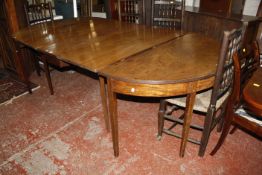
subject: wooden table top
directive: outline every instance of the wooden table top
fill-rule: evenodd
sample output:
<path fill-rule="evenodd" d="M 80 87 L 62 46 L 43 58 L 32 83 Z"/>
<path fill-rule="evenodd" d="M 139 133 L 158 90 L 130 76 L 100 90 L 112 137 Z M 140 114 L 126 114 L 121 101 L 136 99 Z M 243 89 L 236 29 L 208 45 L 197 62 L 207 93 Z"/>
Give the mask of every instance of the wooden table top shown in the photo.
<path fill-rule="evenodd" d="M 89 70 L 95 72 L 113 63 L 150 48 L 154 46 L 168 41 L 178 37 L 180 33 L 170 29 L 164 29 L 148 27 L 141 25 L 132 24 L 118 21 L 95 18 L 79 18 L 81 19 L 62 20 L 35 25 L 21 30 L 13 36 L 16 40 L 36 50 L 48 53 L 55 56 L 61 60 L 81 67 Z"/>
<path fill-rule="evenodd" d="M 262 69 L 260 66 L 254 73 L 247 85 L 244 89 L 243 93 L 243 97 L 248 108 L 250 110 L 254 113 L 261 117 L 262 117 Z"/>
<path fill-rule="evenodd" d="M 187 34 L 176 39 L 152 49 L 144 52 L 140 54 L 129 58 L 124 61 L 116 63 L 100 71 L 99 74 L 108 77 L 118 80 L 129 82 L 139 83 L 154 84 L 159 84 L 178 83 L 189 82 L 197 80 L 204 79 L 214 76 L 218 59 L 219 53 L 219 42 L 199 34 Z"/>

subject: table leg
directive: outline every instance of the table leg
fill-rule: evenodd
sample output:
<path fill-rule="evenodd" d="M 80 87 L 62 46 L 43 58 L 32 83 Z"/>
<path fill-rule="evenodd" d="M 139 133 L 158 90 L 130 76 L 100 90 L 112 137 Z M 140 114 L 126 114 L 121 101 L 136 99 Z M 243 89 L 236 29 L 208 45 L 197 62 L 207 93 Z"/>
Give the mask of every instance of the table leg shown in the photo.
<path fill-rule="evenodd" d="M 110 130 L 110 127 L 108 114 L 107 99 L 106 90 L 105 77 L 99 76 L 100 88 L 100 93 L 102 104 L 104 116 L 105 124 L 107 132 L 108 131 Z"/>
<path fill-rule="evenodd" d="M 49 65 L 47 61 L 47 58 L 45 56 L 41 56 L 44 57 L 42 59 L 44 64 L 44 68 L 46 76 L 47 81 L 48 83 L 50 94 L 53 95 L 54 93 L 54 92 L 53 88 L 50 74 Z"/>
<path fill-rule="evenodd" d="M 192 118 L 193 108 L 195 100 L 196 93 L 192 93 L 187 95 L 186 104 L 186 108 L 184 121 L 182 135 L 182 139 L 180 147 L 180 157 L 183 157 L 184 155 L 185 150 L 188 137 L 190 126 Z"/>
<path fill-rule="evenodd" d="M 113 92 L 112 89 L 111 81 L 109 79 L 108 81 L 108 89 L 109 107 L 110 116 L 112 135 L 113 145 L 114 153 L 115 157 L 118 157 L 119 153 L 119 148 L 118 133 L 118 129 L 117 112 L 117 104 L 116 93 Z"/>
<path fill-rule="evenodd" d="M 15 58 L 15 62 L 17 71 L 20 78 L 27 86 L 28 90 L 30 94 L 32 93 L 31 84 L 29 80 L 29 78 L 25 70 L 25 67 L 23 62 L 22 59 L 23 58 L 25 57 L 25 50 L 22 51 L 23 47 L 22 49 L 14 40 L 14 49 L 16 50 L 16 54 L 14 54 Z"/>

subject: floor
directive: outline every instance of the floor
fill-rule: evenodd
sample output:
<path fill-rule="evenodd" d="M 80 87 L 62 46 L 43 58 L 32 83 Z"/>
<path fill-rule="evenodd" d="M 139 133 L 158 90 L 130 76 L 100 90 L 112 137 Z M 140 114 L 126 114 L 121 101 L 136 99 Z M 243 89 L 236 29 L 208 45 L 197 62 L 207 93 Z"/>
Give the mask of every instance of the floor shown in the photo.
<path fill-rule="evenodd" d="M 49 93 L 45 76 L 38 77 L 34 73 L 30 79 L 41 86 L 37 91 L 14 100 L 11 104 L 0 106 L 0 175 L 7 175 L 21 174 L 26 175 L 44 175 L 49 174 L 66 175 L 100 175 L 127 174 L 178 175 L 182 174 L 199 175 L 211 174 L 240 175 L 248 174 L 253 175 L 260 175 L 262 171 L 262 142 L 242 131 L 238 130 L 227 138 L 226 142 L 215 156 L 210 156 L 209 153 L 216 143 L 219 135 L 216 131 L 212 133 L 206 154 L 203 158 L 197 157 L 198 146 L 190 143 L 187 144 L 185 158 L 179 158 L 179 150 L 180 140 L 170 136 L 164 135 L 161 141 L 156 140 L 158 103 L 155 99 L 150 102 L 146 99 L 120 97 L 118 101 L 119 123 L 120 156 L 116 159 L 113 155 L 111 136 L 105 129 L 97 79 L 72 71 L 67 72 L 51 71 L 55 93 L 52 97 Z M 199 133 L 189 131 L 191 135 L 198 137 Z M 202 120 L 201 116 L 195 115 L 196 120 Z"/>

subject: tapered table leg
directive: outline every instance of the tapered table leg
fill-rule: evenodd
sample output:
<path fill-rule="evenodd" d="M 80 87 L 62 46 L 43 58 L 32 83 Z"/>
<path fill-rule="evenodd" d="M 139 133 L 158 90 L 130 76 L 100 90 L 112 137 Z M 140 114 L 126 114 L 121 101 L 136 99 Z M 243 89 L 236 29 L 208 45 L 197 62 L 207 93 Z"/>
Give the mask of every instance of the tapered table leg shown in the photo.
<path fill-rule="evenodd" d="M 99 76 L 100 88 L 100 93 L 101 99 L 103 110 L 104 117 L 105 123 L 105 124 L 107 131 L 110 131 L 110 126 L 108 114 L 108 108 L 106 90 L 105 77 Z"/>
<path fill-rule="evenodd" d="M 119 156 L 119 152 L 118 129 L 117 109 L 117 105 L 116 92 L 115 94 L 112 90 L 110 79 L 107 83 L 108 83 L 108 93 L 109 103 L 109 107 L 111 126 L 112 138 L 113 142 L 114 156 L 117 157 Z"/>
<path fill-rule="evenodd" d="M 185 150 L 188 137 L 189 133 L 190 126 L 192 118 L 193 109 L 196 93 L 191 93 L 193 94 L 189 94 L 187 95 L 186 104 L 186 108 L 184 121 L 182 135 L 182 139 L 180 147 L 180 157 L 183 157 L 184 155 Z"/>

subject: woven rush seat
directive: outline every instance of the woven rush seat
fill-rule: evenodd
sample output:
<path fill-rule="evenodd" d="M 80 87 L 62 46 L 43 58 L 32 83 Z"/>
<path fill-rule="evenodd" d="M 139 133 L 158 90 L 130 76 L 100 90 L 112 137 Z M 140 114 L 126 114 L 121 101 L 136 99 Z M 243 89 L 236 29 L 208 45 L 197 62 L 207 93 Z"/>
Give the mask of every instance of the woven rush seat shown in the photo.
<path fill-rule="evenodd" d="M 197 93 L 194 106 L 193 109 L 194 110 L 207 113 L 206 112 L 208 111 L 208 106 L 209 108 L 212 93 L 212 89 L 210 89 L 200 93 Z M 180 107 L 186 108 L 186 96 L 182 96 L 184 97 L 168 99 L 166 101 L 172 104 L 174 104 Z M 231 93 L 227 92 L 225 94 L 218 99 L 216 105 L 216 109 L 220 108 L 221 106 L 230 94 Z"/>

